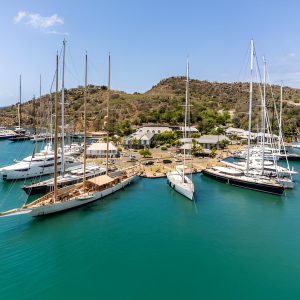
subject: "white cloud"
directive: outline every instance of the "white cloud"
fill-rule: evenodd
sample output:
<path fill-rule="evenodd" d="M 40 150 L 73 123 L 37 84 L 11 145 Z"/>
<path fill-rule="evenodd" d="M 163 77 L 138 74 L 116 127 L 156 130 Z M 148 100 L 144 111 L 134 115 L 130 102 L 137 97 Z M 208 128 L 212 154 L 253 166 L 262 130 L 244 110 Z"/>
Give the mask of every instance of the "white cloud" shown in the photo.
<path fill-rule="evenodd" d="M 25 23 L 31 25 L 32 27 L 37 28 L 45 29 L 59 24 L 63 24 L 64 22 L 62 18 L 58 17 L 57 13 L 49 17 L 44 17 L 39 14 L 28 14 L 28 21 Z"/>
<path fill-rule="evenodd" d="M 56 14 L 46 17 L 48 16 L 42 16 L 38 13 L 32 13 L 24 11 L 19 11 L 17 15 L 15 16 L 13 20 L 15 23 L 19 23 L 23 22 L 28 25 L 36 29 L 38 29 L 46 33 L 63 34 L 53 30 L 49 30 L 51 27 L 64 24 L 64 20 Z"/>
<path fill-rule="evenodd" d="M 62 32 L 53 30 L 49 30 L 45 33 L 49 34 L 62 35 L 67 36 L 70 34 L 67 32 Z"/>
<path fill-rule="evenodd" d="M 25 11 L 19 11 L 17 15 L 14 17 L 14 21 L 15 23 L 19 23 L 27 14 L 27 12 Z"/>

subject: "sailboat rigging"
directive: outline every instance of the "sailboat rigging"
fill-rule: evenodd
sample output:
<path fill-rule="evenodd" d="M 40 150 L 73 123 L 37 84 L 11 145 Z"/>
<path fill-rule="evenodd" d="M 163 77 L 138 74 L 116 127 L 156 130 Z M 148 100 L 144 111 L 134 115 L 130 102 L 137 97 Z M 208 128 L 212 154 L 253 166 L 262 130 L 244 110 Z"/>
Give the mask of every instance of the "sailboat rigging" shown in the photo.
<path fill-rule="evenodd" d="M 58 189 L 57 174 L 57 164 L 55 164 L 54 183 L 54 191 L 49 193 L 42 197 L 28 204 L 26 204 L 19 208 L 0 213 L 1 217 L 23 214 L 28 214 L 35 217 L 47 215 L 64 211 L 90 203 L 95 201 L 124 188 L 134 181 L 134 180 L 140 172 L 133 167 L 110 174 L 101 175 L 88 180 L 84 176 L 84 182 Z M 56 57 L 56 88 L 54 109 L 55 113 L 55 138 L 54 142 L 55 162 L 57 162 L 58 156 L 58 104 L 58 54 Z M 87 82 L 87 55 L 86 53 L 85 62 L 85 95 L 84 116 L 85 114 L 84 131 L 86 137 L 86 114 Z M 84 170 L 86 167 L 86 141 L 85 139 L 84 156 Z M 110 81 L 110 57 L 109 59 L 109 83 Z"/>
<path fill-rule="evenodd" d="M 265 147 L 266 127 L 266 122 L 269 126 L 269 119 L 266 109 L 266 61 L 264 58 L 264 67 L 263 90 L 261 94 L 261 127 L 262 132 L 260 135 L 260 146 L 255 147 L 251 147 L 252 125 L 253 93 L 253 82 L 254 60 L 256 57 L 255 49 L 253 40 L 251 40 L 250 67 L 249 101 L 248 132 L 248 140 L 245 157 L 246 162 L 236 162 L 238 163 L 223 162 L 227 167 L 215 166 L 215 167 L 203 170 L 203 174 L 221 182 L 244 188 L 273 194 L 281 195 L 284 191 L 284 184 L 290 185 L 290 183 L 284 179 L 280 179 L 278 176 L 278 170 L 276 162 L 276 157 L 274 154 L 273 149 L 267 152 Z M 270 170 L 266 172 L 266 165 L 265 161 L 268 155 L 274 162 L 274 169 Z M 268 135 L 272 137 L 272 136 L 267 125 Z M 267 175 L 267 173 L 271 175 L 275 174 L 275 178 Z M 257 68 L 258 68 L 257 61 L 255 59 Z"/>
<path fill-rule="evenodd" d="M 184 154 L 183 165 L 179 165 L 175 167 L 175 170 L 167 173 L 167 183 L 176 191 L 191 200 L 195 199 L 194 198 L 194 185 L 192 181 L 186 174 L 186 150 L 184 147 Z M 183 136 L 186 141 L 187 135 L 187 123 L 189 119 L 189 63 L 187 60 L 186 73 L 186 87 L 185 104 L 184 131 Z M 192 170 L 189 171 L 192 173 Z"/>
<path fill-rule="evenodd" d="M 8 139 L 13 142 L 18 142 L 23 141 L 30 140 L 31 136 L 27 135 L 25 129 L 24 130 L 21 126 L 21 121 L 22 117 L 21 113 L 22 95 L 22 77 L 20 74 L 19 79 L 19 93 L 18 112 L 18 125 L 14 130 L 14 131 L 16 134 L 12 137 Z"/>

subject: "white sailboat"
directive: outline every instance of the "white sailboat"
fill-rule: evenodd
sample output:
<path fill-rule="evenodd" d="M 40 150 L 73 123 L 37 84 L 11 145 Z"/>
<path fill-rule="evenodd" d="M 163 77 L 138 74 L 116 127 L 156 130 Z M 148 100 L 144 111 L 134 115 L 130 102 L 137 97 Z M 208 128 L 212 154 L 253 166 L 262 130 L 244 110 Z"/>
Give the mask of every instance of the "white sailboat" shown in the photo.
<path fill-rule="evenodd" d="M 227 167 L 215 167 L 203 170 L 203 174 L 222 182 L 243 188 L 274 194 L 281 195 L 284 191 L 284 187 L 291 184 L 290 182 L 285 180 L 285 178 L 279 178 L 277 168 L 276 171 L 275 178 L 265 176 L 264 168 L 266 167 L 265 162 L 268 156 L 276 163 L 276 157 L 272 151 L 266 151 L 265 142 L 265 133 L 266 129 L 265 126 L 268 121 L 268 117 L 265 104 L 266 102 L 266 92 L 265 88 L 266 78 L 264 75 L 264 89 L 262 95 L 262 134 L 263 138 L 261 147 L 251 147 L 252 110 L 253 90 L 253 81 L 254 59 L 256 57 L 253 39 L 251 40 L 250 73 L 249 100 L 248 129 L 248 141 L 246 151 L 242 154 L 246 160 L 242 166 L 237 164 L 229 163 L 225 163 Z M 259 168 L 252 170 L 253 163 L 259 163 Z"/>
<path fill-rule="evenodd" d="M 175 170 L 167 173 L 167 182 L 170 186 L 172 188 L 178 192 L 179 193 L 191 200 L 195 199 L 194 198 L 194 186 L 193 182 L 186 174 L 186 168 L 187 170 L 186 161 L 186 151 L 184 148 L 184 161 L 183 165 L 179 165 L 175 167 Z M 187 61 L 186 89 L 185 110 L 184 138 L 187 138 L 187 126 L 188 118 L 189 96 L 189 64 Z"/>
<path fill-rule="evenodd" d="M 22 78 L 20 74 L 19 81 L 19 93 L 18 112 L 18 126 L 16 126 L 14 130 L 15 134 L 13 137 L 9 138 L 10 141 L 15 142 L 25 141 L 30 139 L 30 136 L 26 134 L 26 130 L 21 127 L 21 111 L 22 93 Z"/>
<path fill-rule="evenodd" d="M 64 211 L 77 207 L 82 206 L 95 201 L 126 187 L 128 185 L 135 179 L 138 174 L 133 167 L 126 170 L 118 172 L 114 177 L 108 175 L 108 167 L 106 170 L 106 175 L 98 176 L 88 180 L 86 178 L 86 134 L 87 130 L 86 115 L 87 89 L 87 54 L 85 61 L 85 79 L 84 102 L 84 167 L 83 182 L 78 184 L 59 189 L 58 190 L 57 183 L 58 139 L 58 119 L 57 115 L 58 91 L 58 54 L 56 57 L 56 89 L 54 111 L 55 109 L 55 118 L 54 163 L 54 191 L 30 203 L 24 205 L 20 208 L 0 213 L 1 217 L 23 214 L 28 214 L 35 217 L 47 215 Z M 110 83 L 110 55 L 109 58 L 109 71 L 108 90 L 107 113 L 109 113 Z M 106 161 L 108 162 L 108 151 Z"/>

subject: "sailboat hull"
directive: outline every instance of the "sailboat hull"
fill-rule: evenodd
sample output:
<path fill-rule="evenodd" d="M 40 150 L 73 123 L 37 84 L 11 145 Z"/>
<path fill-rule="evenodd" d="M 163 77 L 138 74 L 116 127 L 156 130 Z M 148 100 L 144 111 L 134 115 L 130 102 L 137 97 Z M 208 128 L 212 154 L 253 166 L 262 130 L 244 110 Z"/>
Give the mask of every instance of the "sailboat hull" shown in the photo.
<path fill-rule="evenodd" d="M 19 136 L 15 136 L 8 139 L 12 142 L 19 142 L 26 141 L 31 139 L 31 137 L 26 135 L 23 136 L 24 135 Z"/>
<path fill-rule="evenodd" d="M 191 180 L 185 176 L 187 181 L 190 183 L 186 184 L 188 183 L 181 183 L 176 180 L 175 180 L 174 176 L 180 176 L 174 172 L 172 172 L 167 174 L 167 182 L 170 187 L 176 191 L 190 200 L 193 200 L 194 196 L 194 188 L 193 184 Z"/>
<path fill-rule="evenodd" d="M 284 191 L 284 187 L 279 185 L 271 185 L 262 183 L 245 181 L 238 178 L 233 178 L 230 176 L 222 175 L 208 169 L 202 171 L 203 174 L 220 182 L 247 189 L 253 190 L 261 192 L 268 193 L 276 195 L 282 195 Z"/>
<path fill-rule="evenodd" d="M 125 188 L 128 185 L 133 182 L 136 177 L 137 176 L 133 176 L 123 180 L 123 181 L 113 186 L 102 191 L 96 193 L 83 199 L 79 198 L 68 201 L 55 203 L 52 205 L 43 206 L 31 208 L 31 212 L 29 214 L 34 217 L 46 216 L 47 215 L 51 214 L 58 213 L 75 208 L 81 206 L 83 206 L 98 200 L 116 192 L 121 189 Z"/>

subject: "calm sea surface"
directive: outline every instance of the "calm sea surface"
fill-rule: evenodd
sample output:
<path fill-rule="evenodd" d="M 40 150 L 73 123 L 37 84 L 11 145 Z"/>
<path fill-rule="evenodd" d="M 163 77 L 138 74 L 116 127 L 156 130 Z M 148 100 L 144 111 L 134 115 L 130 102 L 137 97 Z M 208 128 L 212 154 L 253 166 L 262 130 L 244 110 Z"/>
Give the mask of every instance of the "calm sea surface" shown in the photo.
<path fill-rule="evenodd" d="M 0 218 L 0 299 L 180 299 L 300 299 L 300 175 L 296 177 L 297 187 L 280 197 L 241 189 L 219 183 L 200 175 L 193 177 L 196 188 L 196 202 L 192 203 L 179 195 L 168 187 L 165 179 L 149 180 L 140 178 L 128 188 L 90 205 L 61 214 L 43 218 L 32 218 L 25 215 L 8 218 Z M 21 188 L 23 181 L 13 184 L 0 181 L 0 209 L 4 210 L 20 206 L 27 199 Z M 0 166 L 6 165 L 31 153 L 33 147 L 30 142 L 12 144 L 6 141 L 0 141 Z M 300 163 L 291 164 L 300 171 Z"/>

